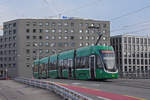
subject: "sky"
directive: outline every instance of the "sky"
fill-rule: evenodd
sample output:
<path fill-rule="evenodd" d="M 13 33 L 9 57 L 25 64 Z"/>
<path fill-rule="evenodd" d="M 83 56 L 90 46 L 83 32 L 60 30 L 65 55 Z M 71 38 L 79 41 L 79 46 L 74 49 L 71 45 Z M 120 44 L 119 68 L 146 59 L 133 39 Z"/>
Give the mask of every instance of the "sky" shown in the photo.
<path fill-rule="evenodd" d="M 110 21 L 110 30 L 111 30 L 110 34 L 113 35 L 127 34 L 140 35 L 149 35 L 150 37 L 150 12 L 149 14 L 150 6 L 150 0 L 0 0 L 0 26 L 2 26 L 3 22 L 16 19 L 25 18 L 55 18 L 59 16 L 60 13 L 63 16 L 75 17 L 87 19 L 103 20 Z M 2 31 L 0 31 L 0 34 L 2 34 Z"/>

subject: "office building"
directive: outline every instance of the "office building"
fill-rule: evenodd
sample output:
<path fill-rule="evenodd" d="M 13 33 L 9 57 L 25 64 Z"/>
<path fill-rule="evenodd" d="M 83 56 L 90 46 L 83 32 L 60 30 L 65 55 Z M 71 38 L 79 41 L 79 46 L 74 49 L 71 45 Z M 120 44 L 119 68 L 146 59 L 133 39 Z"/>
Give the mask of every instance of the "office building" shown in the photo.
<path fill-rule="evenodd" d="M 126 74 L 134 73 L 135 75 L 135 77 L 142 73 L 148 73 L 150 70 L 150 37 L 137 36 L 129 35 L 118 35 L 116 36 L 112 36 L 111 39 L 111 45 L 114 47 L 116 55 L 116 63 L 119 70 L 120 75 L 122 75 L 126 76 Z"/>
<path fill-rule="evenodd" d="M 51 55 L 55 53 L 58 53 L 63 51 L 77 48 L 90 45 L 94 45 L 98 37 L 97 31 L 98 32 L 103 34 L 103 35 L 99 43 L 99 45 L 110 45 L 110 25 L 109 21 L 103 21 L 80 19 L 16 19 L 18 20 L 14 20 L 6 22 L 5 22 L 3 26 L 4 28 L 4 34 L 1 38 L 0 43 L 0 68 L 7 69 L 8 71 L 7 73 L 9 77 L 23 76 L 26 77 L 32 77 L 32 68 L 33 60 Z M 89 29 L 89 26 L 93 26 L 100 27 L 100 29 L 99 30 L 95 29 Z"/>

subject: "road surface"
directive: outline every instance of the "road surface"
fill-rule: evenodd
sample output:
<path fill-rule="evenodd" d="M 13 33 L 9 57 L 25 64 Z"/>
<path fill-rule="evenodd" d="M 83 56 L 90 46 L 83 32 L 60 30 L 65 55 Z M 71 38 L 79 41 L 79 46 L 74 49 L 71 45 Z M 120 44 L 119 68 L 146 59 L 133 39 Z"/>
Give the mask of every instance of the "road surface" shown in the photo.
<path fill-rule="evenodd" d="M 50 91 L 44 90 L 43 89 L 30 87 L 30 86 L 15 82 L 16 81 L 10 80 L 0 80 L 0 100 L 62 100 L 60 96 Z"/>

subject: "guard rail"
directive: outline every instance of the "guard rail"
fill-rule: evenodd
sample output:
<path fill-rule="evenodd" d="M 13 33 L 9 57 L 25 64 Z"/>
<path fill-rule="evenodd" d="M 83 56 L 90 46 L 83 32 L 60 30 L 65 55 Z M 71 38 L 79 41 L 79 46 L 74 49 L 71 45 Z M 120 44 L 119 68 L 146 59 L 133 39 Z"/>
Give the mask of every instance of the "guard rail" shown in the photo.
<path fill-rule="evenodd" d="M 92 99 L 81 94 L 72 90 L 67 88 L 55 83 L 55 82 L 46 81 L 35 79 L 21 78 L 15 78 L 14 80 L 18 82 L 19 82 L 29 85 L 40 88 L 46 89 L 52 91 L 56 93 L 64 98 L 64 100 L 92 100 Z"/>

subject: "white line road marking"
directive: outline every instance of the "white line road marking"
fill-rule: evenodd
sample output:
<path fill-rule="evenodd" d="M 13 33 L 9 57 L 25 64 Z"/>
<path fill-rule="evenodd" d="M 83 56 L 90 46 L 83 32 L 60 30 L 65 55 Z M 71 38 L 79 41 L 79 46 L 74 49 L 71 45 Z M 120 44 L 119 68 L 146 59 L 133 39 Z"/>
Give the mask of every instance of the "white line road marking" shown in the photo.
<path fill-rule="evenodd" d="M 112 100 L 110 99 L 98 96 L 96 97 L 104 100 Z"/>
<path fill-rule="evenodd" d="M 73 83 L 71 84 L 78 85 L 82 83 L 80 83 Z"/>

